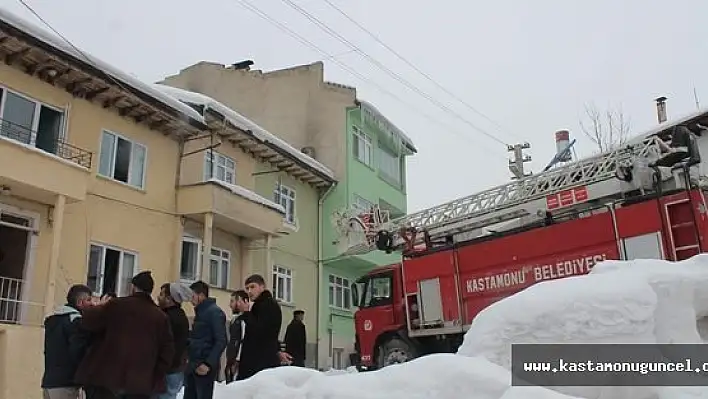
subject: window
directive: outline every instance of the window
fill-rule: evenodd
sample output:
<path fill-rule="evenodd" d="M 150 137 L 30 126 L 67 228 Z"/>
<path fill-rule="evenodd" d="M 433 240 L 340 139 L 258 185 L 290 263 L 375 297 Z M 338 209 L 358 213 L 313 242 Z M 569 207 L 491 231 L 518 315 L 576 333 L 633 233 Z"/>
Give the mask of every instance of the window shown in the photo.
<path fill-rule="evenodd" d="M 137 261 L 137 254 L 111 247 L 91 243 L 88 263 L 87 284 L 94 292 L 95 294 L 102 295 L 107 293 L 114 292 L 121 296 L 127 295 L 130 281 L 137 272 L 138 268 Z"/>
<path fill-rule="evenodd" d="M 354 195 L 354 200 L 352 205 L 353 209 L 354 209 L 361 213 L 366 212 L 370 212 L 374 205 L 374 204 L 369 201 L 358 195 Z"/>
<path fill-rule="evenodd" d="M 356 126 L 353 126 L 353 154 L 356 158 L 356 159 L 369 166 L 371 166 L 373 161 L 372 156 L 372 143 L 371 138 L 361 131 L 361 129 Z"/>
<path fill-rule="evenodd" d="M 213 178 L 219 181 L 229 184 L 235 184 L 235 163 L 233 159 L 214 151 L 206 151 L 205 160 L 205 181 Z"/>
<path fill-rule="evenodd" d="M 351 292 L 350 283 L 348 279 L 333 275 L 329 275 L 329 306 L 347 310 L 351 309 Z"/>
<path fill-rule="evenodd" d="M 296 199 L 295 190 L 281 184 L 277 184 L 274 193 L 275 202 L 279 204 L 285 209 L 285 221 L 289 224 L 293 225 L 297 225 L 296 211 L 295 203 Z"/>
<path fill-rule="evenodd" d="M 288 303 L 293 303 L 292 292 L 292 283 L 293 279 L 292 274 L 292 270 L 287 268 L 275 265 L 273 268 L 273 291 L 276 299 Z"/>
<path fill-rule="evenodd" d="M 372 277 L 366 284 L 363 295 L 364 297 L 363 303 L 364 307 L 374 307 L 388 305 L 392 303 L 391 287 L 392 283 L 392 276 L 390 273 L 386 273 Z"/>
<path fill-rule="evenodd" d="M 144 188 L 144 184 L 146 164 L 146 147 L 136 143 L 116 134 L 104 130 L 102 134 L 99 165 L 99 174 L 141 189 Z"/>
<path fill-rule="evenodd" d="M 228 251 L 217 248 L 212 248 L 210 258 L 209 284 L 213 286 L 225 289 L 227 288 L 230 268 L 230 252 Z"/>
<path fill-rule="evenodd" d="M 184 237 L 182 243 L 180 267 L 180 279 L 186 281 L 196 281 L 200 273 L 199 272 L 201 248 L 201 243 L 199 240 L 187 237 Z"/>
<path fill-rule="evenodd" d="M 6 89 L 0 87 L 0 135 L 46 151 L 53 154 L 57 154 L 59 142 L 63 139 L 64 129 L 64 112 L 29 98 Z"/>
<path fill-rule="evenodd" d="M 387 150 L 385 148 L 379 147 L 377 156 L 379 167 L 379 171 L 386 177 L 390 179 L 395 183 L 401 183 L 401 165 L 400 158 Z"/>

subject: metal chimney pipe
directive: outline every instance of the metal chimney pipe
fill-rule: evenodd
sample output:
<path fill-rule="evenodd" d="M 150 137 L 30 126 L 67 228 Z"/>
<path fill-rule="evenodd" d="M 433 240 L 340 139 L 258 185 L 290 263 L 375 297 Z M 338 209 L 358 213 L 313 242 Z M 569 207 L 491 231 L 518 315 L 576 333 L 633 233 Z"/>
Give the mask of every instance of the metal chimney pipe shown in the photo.
<path fill-rule="evenodd" d="M 667 98 L 663 96 L 655 99 L 656 104 L 657 108 L 657 113 L 658 121 L 659 123 L 663 123 L 667 120 L 666 103 Z"/>

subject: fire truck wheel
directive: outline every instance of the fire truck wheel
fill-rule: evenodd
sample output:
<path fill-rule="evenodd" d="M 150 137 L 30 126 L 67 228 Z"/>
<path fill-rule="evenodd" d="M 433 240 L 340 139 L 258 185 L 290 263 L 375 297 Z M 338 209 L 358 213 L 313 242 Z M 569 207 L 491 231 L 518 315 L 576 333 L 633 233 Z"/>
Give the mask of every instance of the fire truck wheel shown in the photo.
<path fill-rule="evenodd" d="M 379 351 L 380 361 L 379 363 L 382 368 L 393 364 L 403 363 L 413 359 L 414 357 L 413 349 L 403 340 L 396 338 L 391 338 L 380 347 Z"/>

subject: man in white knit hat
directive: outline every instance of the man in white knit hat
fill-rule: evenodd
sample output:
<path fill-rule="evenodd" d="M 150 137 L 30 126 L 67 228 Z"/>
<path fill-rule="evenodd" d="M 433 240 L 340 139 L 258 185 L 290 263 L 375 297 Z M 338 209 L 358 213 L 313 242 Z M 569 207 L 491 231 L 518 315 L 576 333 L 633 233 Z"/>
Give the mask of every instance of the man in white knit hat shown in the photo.
<path fill-rule="evenodd" d="M 161 286 L 158 302 L 160 306 L 167 315 L 169 319 L 174 339 L 175 355 L 172 363 L 167 373 L 166 380 L 167 391 L 156 398 L 161 399 L 175 399 L 183 385 L 184 379 L 184 372 L 187 361 L 187 345 L 189 333 L 189 321 L 181 305 L 184 301 L 189 301 L 192 295 L 192 291 L 186 285 L 179 283 L 166 283 Z"/>

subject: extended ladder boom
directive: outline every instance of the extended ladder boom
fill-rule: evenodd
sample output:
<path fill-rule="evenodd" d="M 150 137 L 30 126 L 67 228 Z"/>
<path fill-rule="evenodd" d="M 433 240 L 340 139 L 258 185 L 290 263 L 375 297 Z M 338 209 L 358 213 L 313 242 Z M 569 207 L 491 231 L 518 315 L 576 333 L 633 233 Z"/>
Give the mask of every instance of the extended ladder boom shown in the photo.
<path fill-rule="evenodd" d="M 631 164 L 637 158 L 659 154 L 659 148 L 654 137 L 643 142 L 622 147 L 612 151 L 578 161 L 568 165 L 500 186 L 395 219 L 378 227 L 375 231 L 385 231 L 395 234 L 402 229 L 413 229 L 417 231 L 437 231 L 436 236 L 444 235 L 447 226 L 454 230 L 453 226 L 465 221 L 469 227 L 474 224 L 470 219 L 482 219 L 490 223 L 504 221 L 495 214 L 507 212 L 509 217 L 518 217 L 522 214 L 516 209 L 519 205 L 579 186 L 587 185 L 614 178 L 618 167 L 624 164 Z M 404 242 L 396 238 L 394 248 L 399 247 Z M 475 227 L 483 227 L 483 223 L 477 223 Z M 370 250 L 375 250 L 372 243 Z"/>

